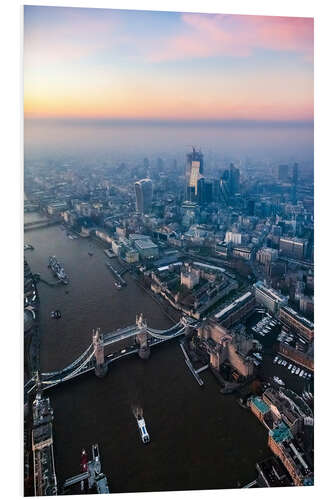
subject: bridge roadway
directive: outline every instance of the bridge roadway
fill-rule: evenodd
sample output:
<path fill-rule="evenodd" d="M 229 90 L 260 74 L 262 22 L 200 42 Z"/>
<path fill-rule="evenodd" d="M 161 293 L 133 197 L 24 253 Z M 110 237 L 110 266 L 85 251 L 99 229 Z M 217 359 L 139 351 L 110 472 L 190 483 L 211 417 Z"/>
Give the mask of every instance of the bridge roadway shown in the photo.
<path fill-rule="evenodd" d="M 95 369 L 95 352 L 93 343 L 91 343 L 85 351 L 75 360 L 63 369 L 58 371 L 41 373 L 38 382 L 34 376 L 25 384 L 24 389 L 25 395 L 29 394 L 39 385 L 46 389 L 54 386 Z M 154 329 L 150 328 L 145 325 L 144 329 L 137 325 L 133 325 L 102 335 L 101 340 L 104 347 L 108 346 L 113 344 L 143 333 L 147 333 L 147 345 L 151 347 L 158 344 L 177 337 L 185 333 L 186 323 L 181 321 L 168 329 L 162 330 Z M 124 357 L 138 352 L 140 347 L 137 343 L 129 348 L 124 349 L 106 356 L 105 364 L 108 365 L 113 362 Z"/>
<path fill-rule="evenodd" d="M 58 224 L 62 222 L 62 218 L 58 218 L 54 219 L 44 219 L 36 221 L 24 223 L 24 231 L 26 231 L 43 227 L 45 227 Z"/>

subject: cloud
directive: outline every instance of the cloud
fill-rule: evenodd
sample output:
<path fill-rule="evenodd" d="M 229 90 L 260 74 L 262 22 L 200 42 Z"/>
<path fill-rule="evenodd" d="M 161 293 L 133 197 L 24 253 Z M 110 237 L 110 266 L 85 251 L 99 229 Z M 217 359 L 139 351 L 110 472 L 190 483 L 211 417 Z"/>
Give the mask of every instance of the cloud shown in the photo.
<path fill-rule="evenodd" d="M 297 18 L 231 15 L 191 14 L 182 14 L 183 32 L 168 39 L 161 40 L 160 44 L 148 54 L 148 59 L 152 62 L 156 62 L 218 56 L 227 56 L 246 57 L 252 54 L 254 50 L 259 49 L 278 51 L 285 51 L 299 54 L 307 61 L 313 61 L 313 18 Z"/>

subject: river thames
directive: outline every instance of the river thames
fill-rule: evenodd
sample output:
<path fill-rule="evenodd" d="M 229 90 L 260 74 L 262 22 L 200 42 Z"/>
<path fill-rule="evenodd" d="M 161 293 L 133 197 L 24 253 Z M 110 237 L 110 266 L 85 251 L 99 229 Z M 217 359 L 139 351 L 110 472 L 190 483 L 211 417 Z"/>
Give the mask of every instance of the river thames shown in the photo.
<path fill-rule="evenodd" d="M 214 376 L 208 371 L 202 373 L 204 387 L 199 386 L 186 366 L 178 339 L 152 349 L 150 359 L 145 362 L 136 355 L 114 362 L 103 380 L 90 373 L 48 391 L 55 416 L 54 430 L 56 471 L 60 488 L 65 479 L 80 472 L 80 455 L 83 447 L 90 452 L 92 443 L 99 443 L 103 471 L 107 476 L 111 492 L 140 492 L 172 490 L 233 488 L 245 485 L 256 477 L 255 463 L 270 455 L 267 443 L 267 430 L 249 410 L 240 407 L 234 395 L 222 396 Z M 41 371 L 61 370 L 90 345 L 93 328 L 100 327 L 103 333 L 135 322 L 135 313 L 142 312 L 151 327 L 168 328 L 172 323 L 157 303 L 138 286 L 131 276 L 125 275 L 128 286 L 119 291 L 114 287 L 112 275 L 105 266 L 106 257 L 102 249 L 93 241 L 82 238 L 71 240 L 59 225 L 25 232 L 25 243 L 31 243 L 35 249 L 25 253 L 33 272 L 50 281 L 55 281 L 47 266 L 49 255 L 55 255 L 62 262 L 70 280 L 69 285 L 51 287 L 42 283 L 38 285 L 40 297 Z M 142 444 L 132 412 L 134 405 L 142 406 L 151 441 L 147 447 Z M 60 320 L 50 319 L 50 311 L 58 308 L 63 315 Z M 26 214 L 25 220 L 32 220 L 33 214 Z"/>

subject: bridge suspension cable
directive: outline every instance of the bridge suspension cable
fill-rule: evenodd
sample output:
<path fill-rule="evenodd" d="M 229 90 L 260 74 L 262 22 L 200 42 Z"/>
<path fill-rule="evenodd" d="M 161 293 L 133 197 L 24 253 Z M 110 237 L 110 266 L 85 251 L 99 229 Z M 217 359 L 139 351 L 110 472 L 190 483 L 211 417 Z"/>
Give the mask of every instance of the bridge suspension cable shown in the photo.
<path fill-rule="evenodd" d="M 152 336 L 159 339 L 170 339 L 177 336 L 181 334 L 185 331 L 185 327 L 183 326 L 181 329 L 177 330 L 172 334 L 168 335 L 156 333 L 152 331 L 149 329 L 147 329 L 147 332 Z"/>
<path fill-rule="evenodd" d="M 72 363 L 61 370 L 56 371 L 52 372 L 47 372 L 40 374 L 44 377 L 49 377 L 57 375 L 69 370 L 80 363 L 84 358 L 84 357 L 88 355 L 90 349 L 93 347 L 91 343 L 88 348 L 75 360 Z"/>
<path fill-rule="evenodd" d="M 168 329 L 162 330 L 158 329 L 148 328 L 147 329 L 150 333 L 161 334 L 166 334 L 164 335 L 165 337 L 167 333 L 172 331 L 180 327 L 182 324 L 183 323 L 179 322 L 178 323 L 174 325 Z"/>
<path fill-rule="evenodd" d="M 74 371 L 63 377 L 58 378 L 54 380 L 48 380 L 42 381 L 42 385 L 55 384 L 67 380 L 74 377 L 77 374 L 87 365 L 94 355 L 94 351 L 93 351 L 80 366 L 75 369 Z"/>

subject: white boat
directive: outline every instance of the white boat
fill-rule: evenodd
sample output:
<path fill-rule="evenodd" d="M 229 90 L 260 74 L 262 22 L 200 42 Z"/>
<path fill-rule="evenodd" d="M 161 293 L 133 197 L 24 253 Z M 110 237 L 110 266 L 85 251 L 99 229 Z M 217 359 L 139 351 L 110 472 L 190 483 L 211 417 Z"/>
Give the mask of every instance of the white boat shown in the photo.
<path fill-rule="evenodd" d="M 282 381 L 284 380 L 282 380 L 276 376 L 274 376 L 273 379 L 278 385 L 284 386 L 286 384 Z"/>
<path fill-rule="evenodd" d="M 281 365 L 282 361 L 282 359 L 279 359 L 278 361 L 278 365 Z"/>
<path fill-rule="evenodd" d="M 259 353 L 254 353 L 253 356 L 260 360 L 262 360 L 262 355 Z"/>
<path fill-rule="evenodd" d="M 144 444 L 145 444 L 149 443 L 150 439 L 149 435 L 147 431 L 145 421 L 142 415 L 138 414 L 136 417 L 137 422 L 140 433 L 141 438 Z"/>
<path fill-rule="evenodd" d="M 300 371 L 300 368 L 297 368 L 295 372 L 296 375 L 298 375 Z"/>
<path fill-rule="evenodd" d="M 295 373 L 296 367 L 297 366 L 293 365 L 291 373 Z"/>
<path fill-rule="evenodd" d="M 292 367 L 292 364 L 289 364 L 288 369 L 289 371 Z"/>
<path fill-rule="evenodd" d="M 304 370 L 301 370 L 300 374 L 299 372 L 299 377 L 302 377 L 304 372 Z"/>
<path fill-rule="evenodd" d="M 278 359 L 278 356 L 276 356 L 273 361 L 274 365 L 277 361 Z"/>

